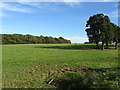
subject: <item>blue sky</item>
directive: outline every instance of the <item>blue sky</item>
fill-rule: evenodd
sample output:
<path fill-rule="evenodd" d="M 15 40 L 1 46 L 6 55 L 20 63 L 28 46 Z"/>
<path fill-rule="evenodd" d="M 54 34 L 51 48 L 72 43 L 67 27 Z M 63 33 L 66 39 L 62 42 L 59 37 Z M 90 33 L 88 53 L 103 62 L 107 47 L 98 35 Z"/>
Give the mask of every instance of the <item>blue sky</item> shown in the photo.
<path fill-rule="evenodd" d="M 2 33 L 11 34 L 15 33 L 22 34 L 27 34 L 49 36 L 55 37 L 59 37 L 61 36 L 65 38 L 69 39 L 74 43 L 83 43 L 88 40 L 87 39 L 86 33 L 85 31 L 86 27 L 86 22 L 89 18 L 91 16 L 95 14 L 102 13 L 103 13 L 109 16 L 110 19 L 113 23 L 118 24 L 118 3 L 116 2 L 30 2 L 32 3 L 28 2 L 5 2 L 1 4 L 0 5 L 0 9 L 2 6 L 2 13 L 0 16 L 1 18 L 2 16 Z"/>

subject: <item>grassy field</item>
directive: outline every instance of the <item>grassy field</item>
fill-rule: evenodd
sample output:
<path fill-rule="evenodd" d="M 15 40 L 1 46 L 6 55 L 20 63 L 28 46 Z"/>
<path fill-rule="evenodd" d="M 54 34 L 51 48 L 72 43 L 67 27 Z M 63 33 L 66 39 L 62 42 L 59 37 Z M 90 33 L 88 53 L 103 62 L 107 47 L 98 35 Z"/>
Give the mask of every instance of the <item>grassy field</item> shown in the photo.
<path fill-rule="evenodd" d="M 17 44 L 19 45 L 3 45 L 2 49 L 2 56 L 3 62 L 2 60 L 3 70 L 3 88 L 32 88 L 32 87 L 36 88 L 47 87 L 45 88 L 55 87 L 46 83 L 45 84 L 45 80 L 51 76 L 53 76 L 63 69 L 73 67 L 78 67 L 83 68 L 87 67 L 92 68 L 110 68 L 117 67 L 118 65 L 118 50 L 112 49 L 114 48 L 102 50 L 93 49 L 94 46 L 95 48 L 95 45 L 75 44 L 38 44 L 32 45 L 34 44 L 23 45 Z"/>

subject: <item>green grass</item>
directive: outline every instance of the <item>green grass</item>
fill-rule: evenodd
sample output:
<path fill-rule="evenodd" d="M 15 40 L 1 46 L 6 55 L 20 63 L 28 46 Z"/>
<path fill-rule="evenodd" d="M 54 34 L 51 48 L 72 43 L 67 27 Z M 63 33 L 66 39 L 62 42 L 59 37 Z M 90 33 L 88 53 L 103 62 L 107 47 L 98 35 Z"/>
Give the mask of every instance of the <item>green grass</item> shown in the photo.
<path fill-rule="evenodd" d="M 3 77 L 3 88 L 29 88 L 27 87 L 33 88 L 31 87 L 38 88 L 45 87 L 47 88 L 54 87 L 45 83 L 46 78 L 47 78 L 53 75 L 53 76 L 57 74 L 61 70 L 65 68 L 74 67 L 78 67 L 85 68 L 83 67 L 96 68 L 107 68 L 118 67 L 118 50 L 112 49 L 114 48 L 109 49 L 101 50 L 94 49 L 95 45 L 75 44 L 35 44 L 37 45 L 31 44 L 26 45 L 20 44 L 16 45 L 3 45 L 2 48 L 2 53 Z"/>

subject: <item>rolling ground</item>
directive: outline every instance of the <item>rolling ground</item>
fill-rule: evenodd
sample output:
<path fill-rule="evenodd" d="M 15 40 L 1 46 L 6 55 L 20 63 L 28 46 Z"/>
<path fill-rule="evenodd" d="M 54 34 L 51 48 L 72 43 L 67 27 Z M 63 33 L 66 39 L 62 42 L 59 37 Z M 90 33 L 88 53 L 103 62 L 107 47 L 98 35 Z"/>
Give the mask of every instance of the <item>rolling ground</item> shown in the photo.
<path fill-rule="evenodd" d="M 52 88 L 55 87 L 46 83 L 45 84 L 45 80 L 50 77 L 56 75 L 63 69 L 69 69 L 70 67 L 74 67 L 85 68 L 85 67 L 97 69 L 102 68 L 113 68 L 118 67 L 118 50 L 113 49 L 113 48 L 102 50 L 94 49 L 95 45 L 81 44 L 23 44 L 19 44 L 17 45 L 3 45 L 2 48 L 2 54 L 3 78 L 3 88 L 39 88 L 44 87 L 48 88 Z"/>

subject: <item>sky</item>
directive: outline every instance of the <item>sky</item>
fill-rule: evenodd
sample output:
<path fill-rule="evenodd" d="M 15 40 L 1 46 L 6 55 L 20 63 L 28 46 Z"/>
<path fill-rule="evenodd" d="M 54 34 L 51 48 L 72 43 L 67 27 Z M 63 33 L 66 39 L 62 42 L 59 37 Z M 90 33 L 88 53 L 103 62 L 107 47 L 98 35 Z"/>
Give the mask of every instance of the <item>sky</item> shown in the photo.
<path fill-rule="evenodd" d="M 0 14 L 0 18 L 2 18 L 2 33 L 5 34 L 15 34 L 13 33 L 22 34 L 29 34 L 37 36 L 43 35 L 43 36 L 62 37 L 71 40 L 72 43 L 83 43 L 88 41 L 88 39 L 85 30 L 87 28 L 86 26 L 86 22 L 89 18 L 91 16 L 96 15 L 94 14 L 104 13 L 104 14 L 109 16 L 110 20 L 117 25 L 118 25 L 118 2 L 4 2 L 0 3 L 0 8 L 2 8 L 2 14 Z M 109 0 L 111 1 L 113 0 Z"/>

